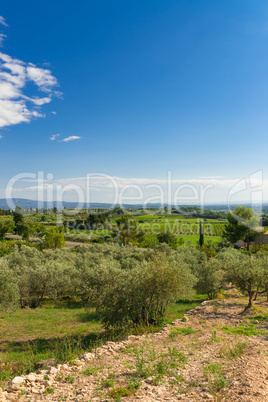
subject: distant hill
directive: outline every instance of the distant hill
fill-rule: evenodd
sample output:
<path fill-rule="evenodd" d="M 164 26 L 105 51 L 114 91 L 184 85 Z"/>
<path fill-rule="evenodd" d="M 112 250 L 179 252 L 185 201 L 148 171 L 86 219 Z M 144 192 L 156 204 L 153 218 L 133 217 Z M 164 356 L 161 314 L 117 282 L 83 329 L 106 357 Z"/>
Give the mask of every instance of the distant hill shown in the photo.
<path fill-rule="evenodd" d="M 39 202 L 35 200 L 26 199 L 22 198 L 13 198 L 12 201 L 14 205 L 19 207 L 23 209 L 50 208 L 56 207 L 60 210 L 64 208 L 68 209 L 81 208 L 99 208 L 104 209 L 122 205 L 113 205 L 109 203 L 99 203 L 93 202 L 89 204 L 78 204 L 75 202 L 67 202 L 65 201 L 61 203 L 57 201 L 51 202 Z M 248 207 L 254 208 L 257 212 L 262 206 L 262 209 L 268 209 L 268 204 L 267 202 L 262 205 L 260 204 L 250 205 L 252 204 L 246 203 L 241 202 L 232 204 L 231 207 L 234 208 L 238 205 L 245 205 Z M 205 209 L 212 210 L 228 210 L 228 206 L 222 202 L 222 204 L 209 204 L 205 205 Z M 0 199 L 0 209 L 10 209 L 10 200 L 6 199 Z M 144 206 L 141 204 L 124 204 L 124 208 L 129 209 L 138 209 Z M 164 206 L 156 203 L 154 204 L 150 203 L 145 206 L 148 208 L 160 208 Z M 194 206 L 199 207 L 199 205 L 193 205 L 195 204 L 188 204 L 180 205 L 180 207 Z M 173 205 L 168 206 L 173 208 Z"/>

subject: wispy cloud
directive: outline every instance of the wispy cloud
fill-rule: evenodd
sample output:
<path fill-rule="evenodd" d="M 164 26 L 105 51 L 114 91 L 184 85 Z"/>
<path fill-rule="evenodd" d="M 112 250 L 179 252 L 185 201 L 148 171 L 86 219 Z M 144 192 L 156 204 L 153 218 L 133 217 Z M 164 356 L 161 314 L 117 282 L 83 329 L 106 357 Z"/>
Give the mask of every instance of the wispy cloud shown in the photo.
<path fill-rule="evenodd" d="M 202 179 L 222 179 L 225 177 L 223 176 L 203 176 L 198 178 Z"/>
<path fill-rule="evenodd" d="M 0 24 L 6 27 L 8 27 L 8 24 L 6 22 L 4 17 L 2 16 L 0 16 Z"/>
<path fill-rule="evenodd" d="M 33 63 L 29 63 L 27 67 L 26 67 L 28 79 L 32 81 L 39 87 L 39 89 L 45 92 L 51 92 L 51 88 L 57 85 L 57 79 L 52 75 L 50 70 L 36 67 Z"/>
<path fill-rule="evenodd" d="M 53 189 L 54 199 L 62 199 L 62 194 L 66 192 L 66 199 L 75 201 L 79 195 L 79 202 L 85 202 L 89 188 L 91 200 L 89 201 L 119 203 L 123 202 L 127 203 L 168 202 L 175 205 L 184 205 L 189 203 L 196 205 L 213 202 L 229 202 L 251 200 L 251 185 L 258 186 L 258 190 L 263 191 L 263 199 L 268 199 L 268 180 L 264 180 L 260 183 L 257 179 L 252 180 L 246 179 L 246 187 L 241 189 L 237 186 L 242 180 L 238 178 L 208 179 L 193 178 L 191 179 L 165 178 L 167 179 L 151 178 L 131 178 L 112 176 L 99 173 L 92 173 L 85 177 L 81 177 L 45 180 L 31 179 L 26 178 L 17 183 L 13 190 L 21 193 L 24 192 L 23 197 L 33 198 L 33 193 L 37 194 L 37 191 L 44 191 L 44 199 L 46 198 L 45 193 Z"/>
<path fill-rule="evenodd" d="M 82 138 L 78 136 L 70 136 L 68 137 L 63 139 L 62 142 L 67 142 L 75 140 Z"/>
<path fill-rule="evenodd" d="M 3 45 L 3 43 L 5 39 L 5 38 L 8 36 L 2 33 L 0 33 L 0 47 L 4 46 Z"/>
<path fill-rule="evenodd" d="M 58 136 L 59 138 L 60 134 L 57 133 L 57 134 L 52 135 L 50 138 L 51 141 L 55 141 Z"/>

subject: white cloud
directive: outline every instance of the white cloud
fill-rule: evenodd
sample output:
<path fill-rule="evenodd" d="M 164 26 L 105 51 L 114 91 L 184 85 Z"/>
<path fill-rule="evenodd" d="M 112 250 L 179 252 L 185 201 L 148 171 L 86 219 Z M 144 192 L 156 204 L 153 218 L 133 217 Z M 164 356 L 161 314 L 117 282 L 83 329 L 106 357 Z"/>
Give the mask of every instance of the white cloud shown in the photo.
<path fill-rule="evenodd" d="M 49 69 L 41 68 L 31 63 L 27 63 L 21 60 L 15 59 L 4 53 L 0 52 L 0 128 L 24 122 L 30 122 L 32 119 L 46 116 L 40 111 L 40 107 L 51 102 L 53 96 L 58 96 L 61 94 L 56 89 L 58 85 L 57 80 L 52 74 Z M 35 83 L 37 91 L 45 93 L 44 97 L 34 93 L 30 96 L 26 93 L 27 84 L 30 82 Z M 0 23 L 3 23 L 0 16 Z M 0 37 L 0 45 L 1 43 L 1 35 Z"/>
<path fill-rule="evenodd" d="M 3 45 L 3 43 L 5 39 L 5 38 L 8 36 L 2 33 L 0 33 L 0 47 L 4 46 Z"/>
<path fill-rule="evenodd" d="M 6 27 L 8 27 L 8 24 L 6 22 L 4 17 L 2 16 L 0 16 L 0 24 Z"/>
<path fill-rule="evenodd" d="M 62 142 L 67 142 L 75 140 L 82 138 L 78 136 L 70 136 L 68 137 L 63 139 Z"/>
<path fill-rule="evenodd" d="M 56 111 L 52 111 L 51 114 L 56 115 L 57 114 Z"/>
<path fill-rule="evenodd" d="M 0 135 L 0 139 L 4 138 L 2 137 L 4 136 Z"/>
<path fill-rule="evenodd" d="M 223 176 L 204 176 L 200 177 L 200 179 L 222 179 L 225 177 Z"/>
<path fill-rule="evenodd" d="M 59 138 L 60 134 L 57 133 L 57 134 L 52 135 L 50 138 L 51 141 L 55 141 L 58 136 Z"/>
<path fill-rule="evenodd" d="M 39 98 L 33 97 L 35 98 L 27 98 L 36 105 L 41 106 L 45 104 L 50 103 L 52 99 L 49 97 Z"/>
<path fill-rule="evenodd" d="M 50 70 L 45 69 L 41 68 L 37 68 L 37 67 L 30 63 L 28 67 L 27 68 L 27 72 L 28 78 L 34 82 L 42 91 L 47 92 L 51 92 L 51 88 L 57 85 L 57 79 L 52 75 Z"/>
<path fill-rule="evenodd" d="M 178 205 L 192 204 L 197 205 L 219 202 L 226 203 L 229 201 L 233 202 L 242 201 L 244 203 L 251 200 L 251 185 L 258 185 L 258 191 L 262 191 L 263 195 L 263 199 L 268 199 L 268 179 L 261 181 L 247 179 L 247 188 L 242 191 L 239 188 L 230 199 L 229 195 L 234 193 L 232 191 L 242 179 L 236 178 L 212 179 L 202 179 L 198 178 L 186 179 L 171 178 L 167 177 L 162 179 L 156 178 L 130 178 L 111 176 L 99 173 L 91 174 L 87 177 L 81 177 L 46 180 L 42 181 L 35 179 L 22 178 L 21 183 L 17 183 L 13 192 L 20 191 L 25 198 L 32 198 L 34 192 L 36 197 L 41 195 L 36 192 L 42 190 L 45 198 L 48 194 L 51 200 L 51 192 L 53 187 L 53 199 L 61 200 L 61 192 L 66 193 L 66 200 L 75 201 L 76 197 L 75 193 L 79 195 L 80 202 L 86 201 L 90 192 L 90 202 L 140 203 L 144 203 L 148 202 L 157 203 L 167 202 Z"/>

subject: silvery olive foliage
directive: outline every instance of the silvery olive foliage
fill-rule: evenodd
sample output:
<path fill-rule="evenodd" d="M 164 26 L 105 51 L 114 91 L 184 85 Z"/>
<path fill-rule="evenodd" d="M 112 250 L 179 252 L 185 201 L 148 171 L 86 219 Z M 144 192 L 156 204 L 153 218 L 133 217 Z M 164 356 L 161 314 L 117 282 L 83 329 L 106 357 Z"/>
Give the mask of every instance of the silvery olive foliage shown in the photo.
<path fill-rule="evenodd" d="M 257 253 L 253 258 L 236 250 L 227 249 L 222 251 L 215 257 L 208 259 L 205 253 L 193 247 L 181 248 L 174 252 L 164 246 L 148 251 L 129 246 L 125 247 L 106 243 L 79 247 L 75 250 L 41 250 L 23 245 L 13 247 L 13 251 L 0 259 L 0 308 L 28 307 L 33 308 L 39 307 L 45 298 L 57 300 L 67 298 L 75 298 L 82 301 L 88 308 L 95 307 L 106 328 L 133 325 L 147 325 L 162 319 L 168 305 L 194 290 L 200 293 L 207 293 L 211 299 L 224 287 L 227 282 L 231 282 L 248 295 L 250 303 L 257 294 L 268 290 L 268 253 Z"/>
<path fill-rule="evenodd" d="M 0 310 L 8 310 L 17 308 L 19 303 L 19 291 L 15 276 L 13 271 L 9 268 L 7 260 L 4 258 L 0 258 Z"/>
<path fill-rule="evenodd" d="M 217 258 L 220 262 L 225 272 L 226 280 L 231 282 L 244 293 L 248 295 L 249 299 L 247 308 L 252 307 L 254 299 L 260 294 L 267 292 L 268 288 L 268 260 L 266 252 L 257 253 L 256 255 L 252 256 L 237 251 L 233 249 L 225 249 L 218 254 Z"/>

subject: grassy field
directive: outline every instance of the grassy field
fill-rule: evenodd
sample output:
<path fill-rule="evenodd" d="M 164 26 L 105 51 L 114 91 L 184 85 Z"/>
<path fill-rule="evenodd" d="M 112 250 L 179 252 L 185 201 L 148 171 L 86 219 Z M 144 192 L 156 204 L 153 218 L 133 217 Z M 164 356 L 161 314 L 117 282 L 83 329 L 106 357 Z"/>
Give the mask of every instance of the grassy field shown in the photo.
<path fill-rule="evenodd" d="M 7 314 L 1 314 L 0 319 L 0 362 L 2 365 L 0 371 L 0 384 L 4 385 L 8 380 L 16 375 L 29 373 L 34 370 L 36 362 L 45 359 L 52 358 L 56 358 L 58 362 L 70 361 L 83 353 L 83 351 L 92 349 L 100 345 L 107 340 L 114 340 L 121 339 L 127 335 L 127 332 L 113 333 L 104 331 L 98 316 L 94 310 L 88 311 L 78 302 L 56 302 L 46 301 L 41 308 L 35 309 L 23 309 Z M 181 317 L 190 309 L 195 307 L 205 300 L 205 296 L 195 296 L 188 299 L 183 299 L 171 305 L 166 312 L 166 317 L 163 324 L 172 322 L 176 319 Z M 134 334 L 160 330 L 161 327 L 138 328 L 130 331 Z"/>
<path fill-rule="evenodd" d="M 223 232 L 224 226 L 226 222 L 214 219 L 202 220 L 203 219 L 182 218 L 177 215 L 165 215 L 161 216 L 153 215 L 144 215 L 136 217 L 136 220 L 142 230 L 155 233 L 166 230 L 167 231 L 175 232 L 179 236 L 184 236 L 188 235 L 194 237 L 199 234 L 199 223 L 202 222 L 203 226 L 204 236 L 218 237 L 212 243 L 219 242 Z M 189 239 L 193 243 L 197 242 L 195 238 Z M 184 240 L 188 242 L 188 239 Z"/>
<path fill-rule="evenodd" d="M 185 244 L 189 243 L 196 245 L 199 240 L 199 235 L 180 235 L 182 234 L 178 235 L 178 239 L 182 238 L 183 239 Z M 221 241 L 221 237 L 213 236 L 205 236 L 204 239 L 204 244 L 209 244 L 207 243 L 215 244 L 219 243 Z"/>

